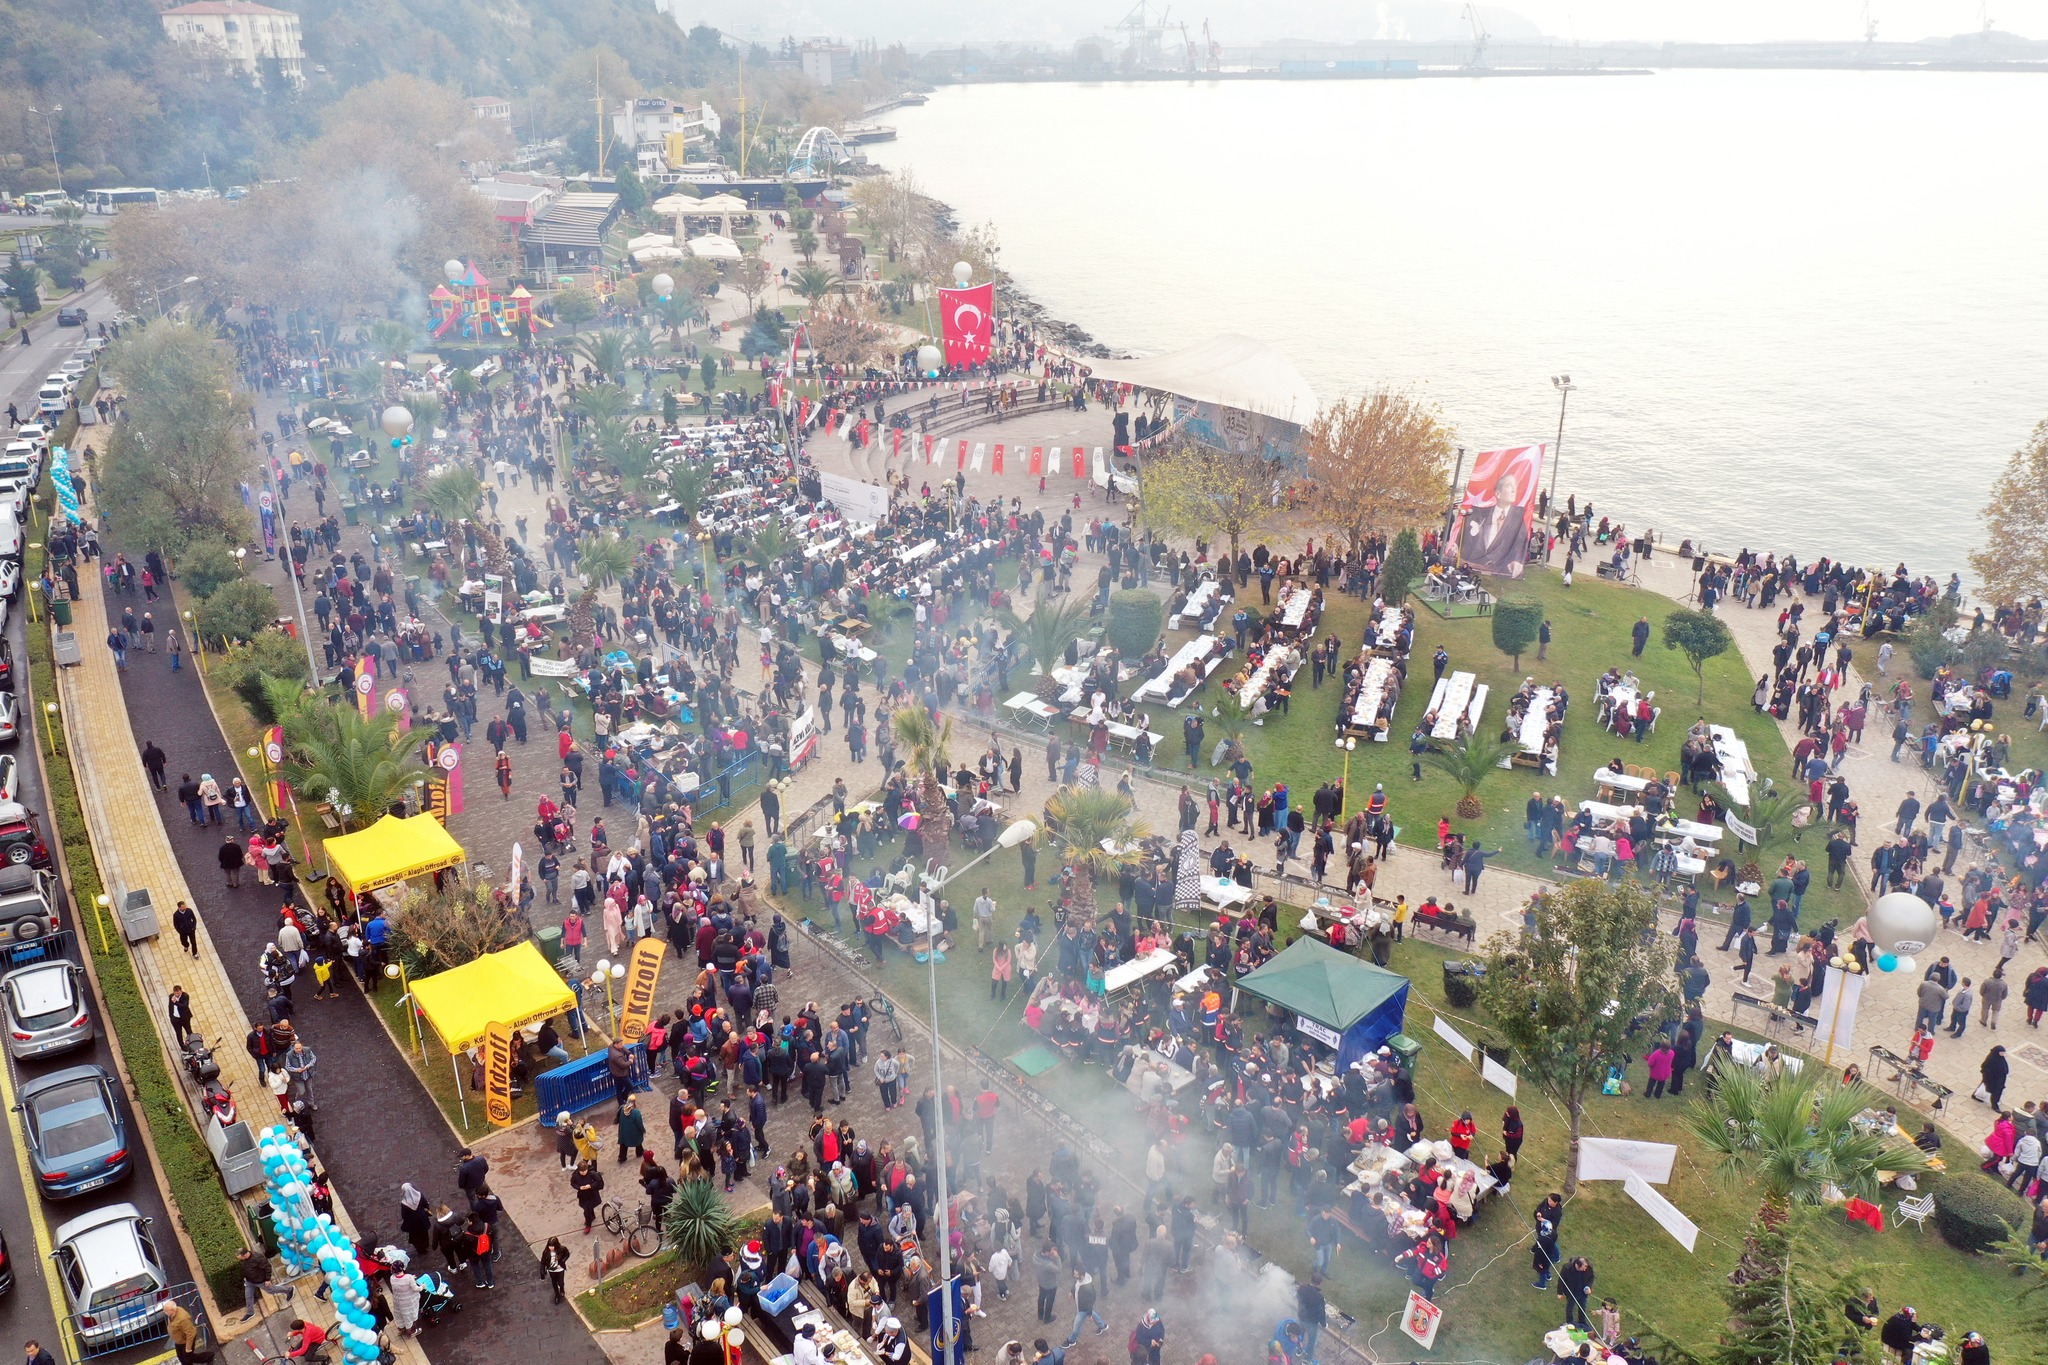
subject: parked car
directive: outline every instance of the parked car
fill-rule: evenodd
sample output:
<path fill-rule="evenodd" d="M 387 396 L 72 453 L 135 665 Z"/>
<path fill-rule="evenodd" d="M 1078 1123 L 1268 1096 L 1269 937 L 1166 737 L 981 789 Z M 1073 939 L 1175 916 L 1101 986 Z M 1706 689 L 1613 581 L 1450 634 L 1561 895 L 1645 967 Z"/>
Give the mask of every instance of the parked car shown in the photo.
<path fill-rule="evenodd" d="M 16 696 L 12 691 L 0 691 L 0 743 L 11 742 L 19 738 L 18 731 L 19 708 Z M 0 601 L 0 628 L 4 628 L 5 614 L 5 603 Z"/>
<path fill-rule="evenodd" d="M 47 424 L 37 421 L 30 421 L 22 424 L 16 428 L 15 435 L 16 439 L 31 442 L 41 454 L 47 456 L 50 430 Z"/>
<path fill-rule="evenodd" d="M 0 1234 L 0 1296 L 10 1292 L 14 1286 L 14 1268 L 7 1247 L 4 1234 Z"/>
<path fill-rule="evenodd" d="M 87 310 L 82 307 L 63 308 L 58 311 L 57 320 L 59 326 L 75 326 L 82 327 L 86 325 L 88 321 Z"/>
<path fill-rule="evenodd" d="M 132 1204 L 124 1202 L 99 1209 L 62 1224 L 55 1232 L 56 1248 L 52 1255 L 86 1355 L 98 1354 L 163 1332 L 163 1312 L 170 1299 L 170 1285 L 150 1232 L 151 1221 Z"/>
<path fill-rule="evenodd" d="M 10 866 L 44 869 L 51 865 L 51 858 L 40 828 L 38 817 L 18 802 L 0 802 L 0 921 L 5 919 Z"/>
<path fill-rule="evenodd" d="M 0 754 L 0 801 L 16 801 L 19 782 L 19 762 L 14 754 Z"/>
<path fill-rule="evenodd" d="M 51 938 L 60 928 L 54 900 L 55 881 L 51 875 L 24 862 L 0 864 L 0 953 Z M 0 809 L 24 810 L 17 802 L 0 803 Z"/>
<path fill-rule="evenodd" d="M 95 1032 L 79 981 L 82 969 L 66 959 L 52 959 L 16 969 L 0 978 L 0 1008 L 4 1008 L 8 1050 L 16 1059 L 46 1058 L 90 1043 Z"/>
<path fill-rule="evenodd" d="M 41 1194 L 50 1199 L 71 1198 L 109 1185 L 129 1174 L 133 1166 L 125 1115 L 114 1083 L 106 1071 L 95 1064 L 62 1069 L 24 1083 L 16 1109 L 22 1116 L 24 1138 Z"/>

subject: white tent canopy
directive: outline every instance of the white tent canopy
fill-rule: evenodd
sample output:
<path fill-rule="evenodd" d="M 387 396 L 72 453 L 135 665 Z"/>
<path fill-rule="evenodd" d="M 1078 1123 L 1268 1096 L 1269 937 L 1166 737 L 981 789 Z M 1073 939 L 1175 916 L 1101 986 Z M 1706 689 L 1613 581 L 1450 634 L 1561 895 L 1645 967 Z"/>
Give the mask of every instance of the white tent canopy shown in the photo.
<path fill-rule="evenodd" d="M 630 252 L 636 263 L 644 265 L 655 262 L 681 261 L 689 254 L 682 249 L 671 245 L 653 245 L 637 248 Z"/>
<path fill-rule="evenodd" d="M 1089 360 L 1092 377 L 1174 394 L 1188 399 L 1246 411 L 1304 426 L 1314 421 L 1320 402 L 1290 358 L 1259 340 L 1239 334 L 1223 334 L 1189 347 L 1148 358 Z"/>
<path fill-rule="evenodd" d="M 650 207 L 654 213 L 671 216 L 701 211 L 697 206 L 703 202 L 692 196 L 683 194 L 671 194 L 654 201 Z"/>
<path fill-rule="evenodd" d="M 721 193 L 697 200 L 678 211 L 685 214 L 716 215 L 753 212 L 752 208 L 746 200 L 736 195 Z"/>
<path fill-rule="evenodd" d="M 625 244 L 628 252 L 635 252 L 647 247 L 671 247 L 675 245 L 674 237 L 670 234 L 656 233 L 648 233 L 633 237 Z"/>
<path fill-rule="evenodd" d="M 736 243 L 729 238 L 716 235 L 707 235 L 688 240 L 687 246 L 691 254 L 704 259 L 737 261 L 743 259 L 743 253 Z"/>

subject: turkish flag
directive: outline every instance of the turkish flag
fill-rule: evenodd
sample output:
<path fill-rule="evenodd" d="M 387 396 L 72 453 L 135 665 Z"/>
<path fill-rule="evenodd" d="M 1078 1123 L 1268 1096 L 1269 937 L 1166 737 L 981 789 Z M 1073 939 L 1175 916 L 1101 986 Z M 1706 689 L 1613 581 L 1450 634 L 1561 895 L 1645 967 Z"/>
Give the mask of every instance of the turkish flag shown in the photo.
<path fill-rule="evenodd" d="M 923 437 L 924 453 L 928 461 L 932 459 L 936 438 L 927 432 Z"/>
<path fill-rule="evenodd" d="M 940 307 L 945 359 L 949 365 L 969 366 L 986 362 L 991 354 L 994 302 L 993 283 L 963 289 L 941 288 Z"/>
<path fill-rule="evenodd" d="M 901 428 L 894 428 L 892 432 L 892 448 L 891 452 L 892 458 L 900 456 L 904 432 Z"/>
<path fill-rule="evenodd" d="M 798 412 L 798 426 L 800 430 L 807 421 L 812 405 L 808 398 L 799 399 Z"/>
<path fill-rule="evenodd" d="M 995 443 L 993 450 L 993 459 L 992 472 L 1001 475 L 1004 471 L 1005 446 L 1001 443 Z"/>
<path fill-rule="evenodd" d="M 1072 450 L 1072 462 L 1073 476 L 1078 479 L 1087 478 L 1085 461 L 1084 448 L 1076 445 Z"/>
<path fill-rule="evenodd" d="M 965 471 L 969 449 L 969 443 L 964 439 L 958 442 L 956 466 L 956 471 Z"/>
<path fill-rule="evenodd" d="M 871 424 L 867 419 L 863 418 L 859 422 L 856 430 L 857 440 L 860 445 L 865 446 L 868 440 Z"/>
<path fill-rule="evenodd" d="M 1042 475 L 1044 471 L 1043 447 L 1033 446 L 1031 450 L 1028 471 L 1031 475 Z"/>

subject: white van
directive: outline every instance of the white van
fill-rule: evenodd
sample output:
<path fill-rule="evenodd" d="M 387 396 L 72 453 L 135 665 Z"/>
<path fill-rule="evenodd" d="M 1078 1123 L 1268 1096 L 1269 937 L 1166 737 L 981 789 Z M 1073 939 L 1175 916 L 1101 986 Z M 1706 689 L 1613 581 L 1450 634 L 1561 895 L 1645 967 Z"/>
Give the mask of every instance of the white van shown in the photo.
<path fill-rule="evenodd" d="M 66 386 L 60 382 L 54 383 L 46 382 L 38 392 L 38 412 L 52 416 L 58 416 L 67 410 L 69 403 L 69 392 Z"/>
<path fill-rule="evenodd" d="M 21 521 L 12 503 L 0 498 L 0 558 L 19 562 L 23 554 L 24 540 Z"/>

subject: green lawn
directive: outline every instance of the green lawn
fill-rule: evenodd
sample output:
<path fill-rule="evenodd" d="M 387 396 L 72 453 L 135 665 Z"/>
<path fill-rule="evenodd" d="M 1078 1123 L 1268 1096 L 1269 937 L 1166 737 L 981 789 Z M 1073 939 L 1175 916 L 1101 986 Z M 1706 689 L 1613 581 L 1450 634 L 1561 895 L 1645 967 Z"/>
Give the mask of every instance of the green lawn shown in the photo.
<path fill-rule="evenodd" d="M 1688 1343 L 1710 1340 L 1721 1315 L 1715 1288 L 1733 1263 L 1759 1195 L 1683 1155 L 1665 1196 L 1702 1227 L 1696 1254 L 1687 1253 L 1612 1183 L 1586 1184 L 1568 1209 L 1562 1250 L 1594 1260 L 1600 1293 L 1617 1298 L 1630 1332 L 1654 1326 Z M 1540 1335 L 1562 1321 L 1557 1298 L 1531 1288 L 1526 1213 L 1562 1177 L 1568 1132 L 1561 1107 L 1527 1084 L 1517 1098 L 1530 1134 L 1510 1199 L 1491 1203 L 1453 1245 L 1451 1285 L 1437 1296 L 1447 1311 L 1435 1356 L 1452 1360 L 1523 1361 L 1540 1355 Z M 1888 1309 L 1910 1301 L 1925 1319 L 2012 1343 L 2018 1331 L 2009 1278 L 1989 1260 L 1952 1251 L 1931 1228 L 1870 1232 L 1830 1211 L 1817 1214 L 1820 1244 L 1839 1267 L 1867 1262 L 1869 1280 Z M 1432 1014 L 1444 1008 L 1440 964 L 1453 954 L 1434 944 L 1411 940 L 1395 946 L 1391 966 L 1413 981 L 1406 1032 L 1424 1041 L 1417 1079 L 1418 1103 L 1435 1134 L 1467 1107 L 1480 1119 L 1482 1153 L 1492 1155 L 1505 1095 L 1481 1084 L 1475 1071 L 1429 1031 Z M 1013 989 L 1006 1004 L 990 999 L 987 958 L 973 949 L 972 932 L 939 968 L 943 1028 L 948 1041 L 997 1062 L 1039 1040 L 1021 1022 L 1021 994 Z M 1129 1096 L 1098 1068 L 1064 1061 L 1033 1079 L 1010 1073 L 1078 1117 L 1121 1152 L 1133 1177 L 1147 1139 Z M 1329 1286 L 1332 1303 L 1359 1318 L 1361 1345 L 1406 1298 L 1408 1280 L 1369 1248 L 1350 1246 L 1341 1253 Z M 1682 1101 L 1641 1099 L 1642 1067 L 1632 1073 L 1636 1096 L 1595 1100 L 1586 1127 L 1592 1135 L 1690 1144 L 1676 1129 Z M 905 1044 L 922 1068 L 929 1054 L 927 968 L 894 951 L 873 974 L 898 1005 Z M 1000 902 L 999 925 L 1012 930 L 1026 904 L 1038 904 L 1049 926 L 1044 895 L 1023 891 L 1019 855 L 1002 851 L 963 878 L 957 899 L 964 904 L 986 885 Z M 1250 1242 L 1256 1250 L 1301 1276 L 1310 1268 L 1306 1238 L 1283 1185 L 1281 1203 L 1270 1211 L 1253 1210 Z M 1200 1122 L 1184 1164 L 1189 1186 L 1207 1208 L 1212 1137 Z M 1371 1346 L 1380 1358 L 1405 1358 L 1406 1340 L 1391 1328 Z M 1483 1041 L 1487 1030 L 1476 1018 L 1455 1018 L 1462 1033 Z M 1971 1160 L 1970 1147 L 1952 1140 L 1947 1159 L 1952 1167 Z M 799 898 L 787 897 L 785 913 L 807 913 Z M 877 1041 L 894 1043 L 885 1024 Z"/>

